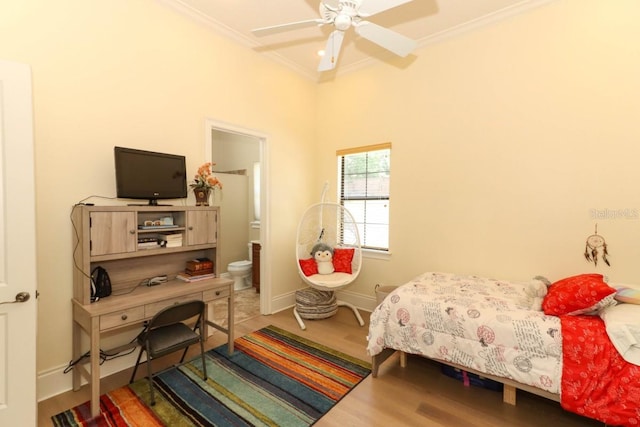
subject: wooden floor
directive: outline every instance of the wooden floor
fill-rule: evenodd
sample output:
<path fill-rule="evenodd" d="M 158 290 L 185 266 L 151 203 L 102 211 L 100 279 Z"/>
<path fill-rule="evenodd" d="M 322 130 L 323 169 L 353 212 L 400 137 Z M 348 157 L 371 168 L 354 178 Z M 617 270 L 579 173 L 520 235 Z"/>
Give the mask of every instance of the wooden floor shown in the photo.
<path fill-rule="evenodd" d="M 577 427 L 604 426 L 601 423 L 566 412 L 556 403 L 518 390 L 518 405 L 513 406 L 502 403 L 502 393 L 475 387 L 464 387 L 462 383 L 441 374 L 439 365 L 426 359 L 409 356 L 407 368 L 399 367 L 398 356 L 394 355 L 382 365 L 377 378 L 368 377 L 321 419 L 315 425 L 319 427 L 377 426 L 472 427 L 494 427 L 498 426 L 521 427 Z M 337 315 L 326 320 L 306 320 L 306 331 L 300 329 L 290 310 L 267 316 L 258 316 L 236 324 L 236 337 L 241 336 L 265 326 L 272 324 L 364 360 L 369 360 L 365 347 L 369 313 L 361 312 L 367 324 L 361 328 L 350 309 L 341 306 Z M 52 426 L 50 416 L 88 400 L 89 393 L 86 386 L 77 392 L 67 392 L 39 403 L 39 426 Z M 101 384 L 103 393 L 128 383 L 131 371 L 127 370 L 103 379 Z M 225 335 L 217 331 L 207 342 L 208 347 L 214 347 L 225 342 Z"/>

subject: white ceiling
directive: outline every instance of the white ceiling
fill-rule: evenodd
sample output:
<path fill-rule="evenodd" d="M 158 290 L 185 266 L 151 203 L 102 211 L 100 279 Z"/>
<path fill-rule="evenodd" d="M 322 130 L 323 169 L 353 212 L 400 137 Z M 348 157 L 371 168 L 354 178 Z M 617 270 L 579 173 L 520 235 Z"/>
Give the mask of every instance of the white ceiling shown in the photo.
<path fill-rule="evenodd" d="M 347 31 L 336 69 L 322 73 L 316 72 L 320 58 L 316 51 L 323 49 L 333 26 L 315 27 L 291 30 L 277 34 L 260 37 L 253 36 L 251 29 L 311 19 L 319 18 L 319 0 L 159 0 L 178 11 L 206 24 L 216 31 L 234 40 L 285 64 L 302 74 L 315 80 L 321 80 L 377 62 L 383 62 L 394 59 L 394 66 L 402 67 L 409 66 L 416 58 L 414 53 L 397 62 L 395 55 L 356 35 L 352 28 Z M 553 0 L 414 0 L 408 3 L 375 15 L 368 20 L 418 41 L 418 47 L 509 17 Z M 324 0 L 328 4 L 336 4 L 338 0 Z"/>

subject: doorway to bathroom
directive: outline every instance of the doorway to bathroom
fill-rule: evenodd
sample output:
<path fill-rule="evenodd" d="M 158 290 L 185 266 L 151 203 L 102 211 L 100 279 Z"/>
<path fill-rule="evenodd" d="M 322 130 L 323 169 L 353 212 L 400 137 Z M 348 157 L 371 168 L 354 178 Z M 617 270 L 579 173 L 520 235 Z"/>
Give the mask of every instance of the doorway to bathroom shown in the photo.
<path fill-rule="evenodd" d="M 207 137 L 205 153 L 207 159 L 214 163 L 213 171 L 223 185 L 223 190 L 213 195 L 212 204 L 220 206 L 220 265 L 218 270 L 235 281 L 236 291 L 246 295 L 253 289 L 259 296 L 252 299 L 259 303 L 259 313 L 270 314 L 270 272 L 268 260 L 268 217 L 267 212 L 268 188 L 266 184 L 267 166 L 265 162 L 267 147 L 267 137 L 259 132 L 207 119 L 206 126 Z M 253 265 L 259 266 L 256 271 L 252 270 Z M 260 288 L 254 287 L 257 279 Z M 253 261 L 256 256 L 260 258 Z"/>

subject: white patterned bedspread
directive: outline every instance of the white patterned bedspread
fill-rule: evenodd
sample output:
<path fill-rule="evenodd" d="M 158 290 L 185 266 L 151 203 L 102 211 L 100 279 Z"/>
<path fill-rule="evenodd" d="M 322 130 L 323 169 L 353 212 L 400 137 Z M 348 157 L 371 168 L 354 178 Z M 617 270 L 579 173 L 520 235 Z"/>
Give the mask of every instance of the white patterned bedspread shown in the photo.
<path fill-rule="evenodd" d="M 430 272 L 421 275 L 390 293 L 371 315 L 367 350 L 372 357 L 386 348 L 390 348 L 454 363 L 486 373 L 507 378 L 554 393 L 559 394 L 562 368 L 560 321 L 558 317 L 545 315 L 540 308 L 542 299 L 546 293 L 546 285 L 540 280 L 519 283 L 445 273 Z"/>

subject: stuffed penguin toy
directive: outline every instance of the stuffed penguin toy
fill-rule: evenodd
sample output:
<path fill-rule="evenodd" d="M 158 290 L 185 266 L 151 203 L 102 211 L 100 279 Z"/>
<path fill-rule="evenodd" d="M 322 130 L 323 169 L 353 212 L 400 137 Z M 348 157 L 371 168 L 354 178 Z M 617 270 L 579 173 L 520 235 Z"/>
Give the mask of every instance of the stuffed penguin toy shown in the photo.
<path fill-rule="evenodd" d="M 314 245 L 312 249 L 311 255 L 316 261 L 319 274 L 330 274 L 334 272 L 334 268 L 332 260 L 333 256 L 333 248 L 323 243 L 319 243 Z"/>

